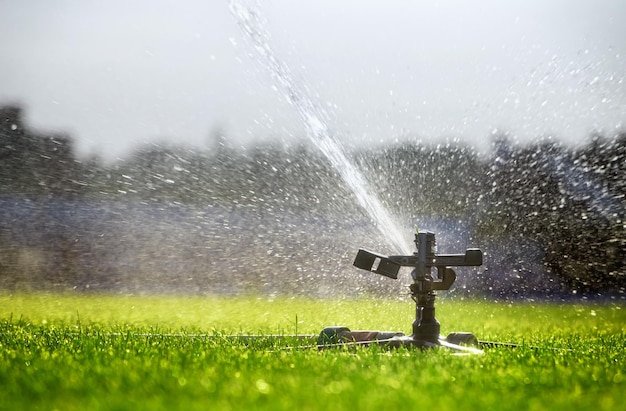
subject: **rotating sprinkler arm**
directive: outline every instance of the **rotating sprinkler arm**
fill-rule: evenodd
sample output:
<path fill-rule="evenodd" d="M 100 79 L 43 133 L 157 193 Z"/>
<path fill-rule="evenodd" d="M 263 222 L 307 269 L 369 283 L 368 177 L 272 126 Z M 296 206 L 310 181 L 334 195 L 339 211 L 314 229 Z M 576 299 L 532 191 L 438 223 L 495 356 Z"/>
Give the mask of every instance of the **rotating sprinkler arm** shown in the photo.
<path fill-rule="evenodd" d="M 415 233 L 415 243 L 417 247 L 417 252 L 409 256 L 398 255 L 394 256 L 385 256 L 362 249 L 359 250 L 354 262 L 355 266 L 396 280 L 400 267 L 413 267 L 412 275 L 413 281 L 410 287 L 412 297 L 416 304 L 416 315 L 412 327 L 413 332 L 411 336 L 389 338 L 384 343 L 393 345 L 425 347 L 442 346 L 456 350 L 464 349 L 458 345 L 459 338 L 464 339 L 477 340 L 471 333 L 453 333 L 446 338 L 440 337 L 440 325 L 435 316 L 435 304 L 436 290 L 448 290 L 456 280 L 456 273 L 448 266 L 481 266 L 483 258 L 482 251 L 478 249 L 467 249 L 464 254 L 436 254 L 435 237 L 434 233 L 426 231 Z M 344 339 L 357 338 L 358 334 L 349 332 L 344 335 Z M 437 279 L 432 277 L 432 267 L 437 267 Z"/>
<path fill-rule="evenodd" d="M 448 268 L 450 266 L 482 266 L 483 258 L 482 250 L 471 248 L 466 250 L 464 254 L 436 254 L 434 251 L 434 234 L 430 232 L 417 233 L 415 241 L 418 246 L 418 252 L 410 256 L 396 255 L 390 256 L 386 256 L 363 249 L 359 249 L 353 265 L 358 268 L 373 272 L 396 280 L 398 273 L 401 267 L 414 267 L 417 277 L 425 276 L 431 267 L 436 267 L 438 271 L 438 279 L 445 281 L 446 276 L 454 275 L 454 271 Z M 437 285 L 437 289 L 442 290 L 449 289 L 454 280 L 448 284 Z M 423 245 L 424 249 L 420 252 L 420 241 Z"/>

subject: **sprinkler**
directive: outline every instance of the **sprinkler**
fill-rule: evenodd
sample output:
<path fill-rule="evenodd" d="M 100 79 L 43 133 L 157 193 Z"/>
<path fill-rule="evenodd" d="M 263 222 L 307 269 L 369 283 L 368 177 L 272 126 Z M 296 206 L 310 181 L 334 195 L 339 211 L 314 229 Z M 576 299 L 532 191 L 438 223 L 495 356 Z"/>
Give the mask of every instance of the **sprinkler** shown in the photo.
<path fill-rule="evenodd" d="M 416 305 L 416 314 L 412 326 L 412 334 L 408 336 L 401 332 L 385 331 L 352 331 L 346 327 L 325 327 L 318 337 L 318 349 L 351 345 L 378 345 L 391 348 L 431 348 L 442 347 L 458 352 L 474 354 L 483 353 L 478 347 L 488 344 L 479 340 L 470 332 L 454 332 L 445 337 L 440 335 L 440 324 L 435 317 L 435 304 L 436 292 L 450 289 L 456 279 L 456 272 L 449 266 L 481 266 L 483 261 L 482 250 L 473 248 L 467 249 L 464 254 L 438 254 L 436 250 L 435 235 L 432 231 L 416 232 L 415 237 L 417 252 L 407 256 L 401 255 L 385 256 L 360 248 L 354 262 L 354 266 L 396 280 L 401 267 L 414 267 L 411 275 L 413 282 L 409 288 Z M 436 274 L 433 278 L 433 269 L 436 269 Z"/>

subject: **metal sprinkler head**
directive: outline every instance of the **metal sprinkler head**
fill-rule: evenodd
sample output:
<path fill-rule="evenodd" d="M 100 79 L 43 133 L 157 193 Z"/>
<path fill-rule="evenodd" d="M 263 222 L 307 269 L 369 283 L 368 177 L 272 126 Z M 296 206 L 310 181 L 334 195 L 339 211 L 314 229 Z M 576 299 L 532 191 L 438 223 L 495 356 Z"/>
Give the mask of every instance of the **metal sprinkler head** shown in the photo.
<path fill-rule="evenodd" d="M 416 304 L 416 316 L 412 326 L 412 334 L 408 336 L 400 332 L 364 331 L 352 331 L 346 327 L 326 327 L 319 335 L 318 342 L 319 348 L 351 345 L 367 345 L 376 344 L 390 348 L 405 347 L 430 348 L 443 347 L 459 352 L 479 354 L 483 352 L 478 348 L 480 342 L 472 333 L 462 332 L 451 333 L 446 337 L 440 336 L 440 324 L 435 317 L 435 299 L 437 290 L 448 290 L 456 280 L 456 273 L 449 266 L 481 266 L 483 261 L 482 250 L 473 248 L 467 249 L 464 254 L 438 254 L 436 250 L 435 233 L 427 231 L 419 232 L 416 226 L 415 243 L 418 251 L 408 256 L 401 255 L 385 256 L 360 248 L 353 264 L 358 268 L 373 272 L 396 280 L 401 267 L 414 267 L 411 275 L 413 282 L 410 286 L 411 295 Z M 436 268 L 436 276 L 433 278 L 433 268 Z"/>

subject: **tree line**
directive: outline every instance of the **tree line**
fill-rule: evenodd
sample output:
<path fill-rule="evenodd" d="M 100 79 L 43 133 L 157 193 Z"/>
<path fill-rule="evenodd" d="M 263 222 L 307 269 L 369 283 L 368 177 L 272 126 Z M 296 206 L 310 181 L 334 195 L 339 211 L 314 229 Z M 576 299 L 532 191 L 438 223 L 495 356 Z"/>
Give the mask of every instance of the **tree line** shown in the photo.
<path fill-rule="evenodd" d="M 550 138 L 523 145 L 516 144 L 506 135 L 493 136 L 491 153 L 483 154 L 462 143 L 430 144 L 403 142 L 383 149 L 361 148 L 350 150 L 350 155 L 366 176 L 372 188 L 390 210 L 404 219 L 454 219 L 467 223 L 474 241 L 492 253 L 498 275 L 509 277 L 521 287 L 531 286 L 540 267 L 564 289 L 624 294 L 626 290 L 626 132 L 611 137 L 593 136 L 584 144 L 573 148 Z M 227 209 L 268 214 L 332 215 L 341 218 L 365 218 L 350 191 L 323 156 L 308 144 L 271 142 L 235 150 L 222 135 L 213 147 L 202 149 L 146 144 L 126 160 L 108 164 L 95 159 L 77 159 L 71 138 L 66 135 L 36 133 L 24 124 L 20 106 L 0 107 L 0 196 L 45 201 L 49 200 L 126 202 L 148 204 L 177 204 L 192 207 L 218 206 Z"/>

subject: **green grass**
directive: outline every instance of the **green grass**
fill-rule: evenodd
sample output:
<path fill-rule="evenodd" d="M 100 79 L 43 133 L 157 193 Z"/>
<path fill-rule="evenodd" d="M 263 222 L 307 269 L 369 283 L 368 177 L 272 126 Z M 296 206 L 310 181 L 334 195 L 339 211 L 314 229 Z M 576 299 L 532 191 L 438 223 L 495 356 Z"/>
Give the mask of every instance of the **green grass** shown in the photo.
<path fill-rule="evenodd" d="M 626 390 L 626 305 L 560 305 L 440 300 L 437 313 L 444 334 L 451 331 L 472 331 L 481 339 L 516 342 L 540 348 L 491 349 L 481 356 L 456 356 L 440 349 L 426 352 L 401 350 L 389 352 L 376 347 L 353 350 L 283 350 L 284 341 L 260 340 L 249 346 L 221 336 L 234 333 L 274 334 L 317 333 L 326 325 L 346 325 L 354 329 L 409 330 L 414 315 L 412 302 L 368 300 L 328 300 L 245 298 L 19 294 L 0 294 L 0 409 L 91 410 L 206 410 L 279 409 L 292 410 L 393 409 L 534 410 L 613 410 L 626 409 L 623 394 Z M 211 338 L 187 336 L 200 333 L 215 335 Z M 163 336 L 167 333 L 183 334 L 178 336 Z"/>

